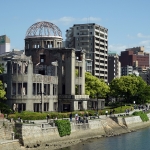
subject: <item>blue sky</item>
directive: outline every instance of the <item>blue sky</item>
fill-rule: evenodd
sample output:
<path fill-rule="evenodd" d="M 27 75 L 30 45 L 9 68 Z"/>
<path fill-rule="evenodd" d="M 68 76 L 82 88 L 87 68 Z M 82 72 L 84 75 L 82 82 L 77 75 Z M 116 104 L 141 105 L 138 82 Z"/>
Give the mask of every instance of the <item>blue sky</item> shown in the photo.
<path fill-rule="evenodd" d="M 109 51 L 115 51 L 119 53 L 127 48 L 135 47 L 140 46 L 145 46 L 145 51 L 150 52 L 150 0 L 73 0 L 13 0 L 0 0 L 0 35 L 6 34 L 11 40 L 11 49 L 24 49 L 24 40 L 27 29 L 33 24 L 39 21 L 49 21 L 57 25 L 60 29 L 62 31 L 63 39 L 65 39 L 65 31 L 74 24 L 83 23 L 95 23 L 103 26 L 108 29 L 108 39 Z"/>

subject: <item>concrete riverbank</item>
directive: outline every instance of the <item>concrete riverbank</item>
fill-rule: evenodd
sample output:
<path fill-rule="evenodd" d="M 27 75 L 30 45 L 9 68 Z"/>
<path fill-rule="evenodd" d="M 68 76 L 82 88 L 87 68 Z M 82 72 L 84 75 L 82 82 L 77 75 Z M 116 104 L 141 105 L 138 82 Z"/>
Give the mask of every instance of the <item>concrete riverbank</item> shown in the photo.
<path fill-rule="evenodd" d="M 73 121 L 71 124 L 71 135 L 63 137 L 60 137 L 58 132 L 57 127 L 52 127 L 47 124 L 46 121 L 38 121 L 34 123 L 36 124 L 15 124 L 16 132 L 17 135 L 18 133 L 19 140 L 12 140 L 12 141 L 8 143 L 6 142 L 0 143 L 0 149 L 3 150 L 7 150 L 9 144 L 9 150 L 20 150 L 22 149 L 29 150 L 33 149 L 40 150 L 47 148 L 52 150 L 73 145 L 91 138 L 99 138 L 103 137 L 116 136 L 138 130 L 139 129 L 150 126 L 150 121 L 144 122 L 142 122 L 141 118 L 138 116 L 120 117 L 116 116 L 108 117 L 104 116 L 99 119 L 93 119 L 88 121 L 88 123 L 75 124 Z M 148 114 L 149 119 L 150 118 L 150 114 Z M 20 146 L 23 145 L 23 147 Z"/>

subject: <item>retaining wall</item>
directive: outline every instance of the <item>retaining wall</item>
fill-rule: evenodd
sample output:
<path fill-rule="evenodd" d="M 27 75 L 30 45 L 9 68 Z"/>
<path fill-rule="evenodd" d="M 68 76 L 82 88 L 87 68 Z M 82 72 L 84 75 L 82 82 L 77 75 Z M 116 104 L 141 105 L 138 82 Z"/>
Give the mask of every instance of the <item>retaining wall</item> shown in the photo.
<path fill-rule="evenodd" d="M 20 144 L 27 148 L 34 148 L 39 147 L 44 149 L 46 144 L 47 146 L 51 145 L 53 143 L 63 142 L 67 143 L 67 141 L 73 140 L 77 140 L 81 139 L 94 137 L 101 136 L 106 136 L 107 134 L 114 133 L 120 134 L 130 132 L 134 129 L 139 129 L 143 127 L 150 126 L 150 121 L 146 122 L 142 122 L 141 118 L 138 116 L 135 116 L 131 117 L 121 117 L 109 118 L 109 117 L 102 120 L 102 119 L 89 120 L 89 122 L 88 123 L 80 124 L 71 123 L 71 135 L 66 136 L 64 137 L 60 137 L 58 132 L 57 127 L 51 127 L 46 125 L 28 124 L 16 124 L 16 134 L 19 138 L 19 141 L 14 141 L 16 140 L 6 143 L 0 143 L 0 149 L 2 150 L 6 150 L 4 144 L 8 145 L 6 147 L 10 146 L 17 150 L 20 150 Z M 148 114 L 149 120 L 150 118 L 150 114 Z M 15 147 L 18 147 L 18 149 L 16 148 Z"/>
<path fill-rule="evenodd" d="M 34 147 L 38 145 L 42 145 L 44 143 L 49 143 L 59 141 L 63 141 L 71 139 L 83 138 L 98 135 L 104 135 L 105 133 L 105 132 L 102 125 L 100 120 L 91 120 L 93 121 L 89 121 L 89 123 L 79 124 L 71 123 L 71 135 L 66 136 L 64 137 L 60 137 L 58 132 L 57 127 L 46 127 L 42 128 L 42 126 L 33 125 L 23 124 L 21 128 L 22 128 L 22 137 L 23 145 L 26 147 Z"/>
<path fill-rule="evenodd" d="M 0 150 L 21 150 L 21 148 L 20 144 L 18 140 L 8 140 L 10 141 L 6 141 L 0 142 Z"/>

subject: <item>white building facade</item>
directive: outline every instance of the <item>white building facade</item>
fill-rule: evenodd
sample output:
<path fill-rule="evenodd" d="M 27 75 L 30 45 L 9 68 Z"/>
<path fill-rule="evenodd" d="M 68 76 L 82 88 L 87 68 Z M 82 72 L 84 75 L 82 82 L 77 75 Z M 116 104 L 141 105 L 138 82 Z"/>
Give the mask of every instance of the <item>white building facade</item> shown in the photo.
<path fill-rule="evenodd" d="M 1 37 L 0 35 L 0 54 L 2 54 L 6 52 L 9 52 L 10 50 L 10 40 L 6 35 L 2 35 Z"/>
<path fill-rule="evenodd" d="M 107 59 L 108 55 L 107 56 L 108 48 L 108 29 L 94 23 L 91 23 L 87 24 L 76 24 L 72 27 L 66 31 L 66 45 L 68 48 L 83 49 L 86 51 L 86 71 L 90 72 L 95 76 L 97 77 L 105 80 L 105 82 L 108 82 L 108 63 Z M 90 68 L 91 64 L 92 64 L 91 70 Z"/>

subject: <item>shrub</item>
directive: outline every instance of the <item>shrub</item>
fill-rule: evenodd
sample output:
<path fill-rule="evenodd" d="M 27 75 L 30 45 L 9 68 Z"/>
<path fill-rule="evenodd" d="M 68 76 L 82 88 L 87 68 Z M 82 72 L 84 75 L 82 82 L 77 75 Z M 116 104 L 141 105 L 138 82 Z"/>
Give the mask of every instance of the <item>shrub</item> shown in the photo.
<path fill-rule="evenodd" d="M 146 121 L 150 120 L 149 119 L 146 113 L 145 113 L 141 111 L 137 112 L 137 111 L 132 114 L 135 116 L 140 116 L 140 117 L 144 123 L 145 120 Z"/>
<path fill-rule="evenodd" d="M 12 111 L 9 106 L 8 106 L 5 104 L 1 102 L 0 103 L 0 109 L 3 114 L 8 114 L 12 113 Z"/>
<path fill-rule="evenodd" d="M 70 121 L 68 120 L 57 120 L 55 121 L 57 128 L 58 126 L 58 130 L 60 137 L 64 136 L 72 134 L 71 133 L 71 128 Z"/>

